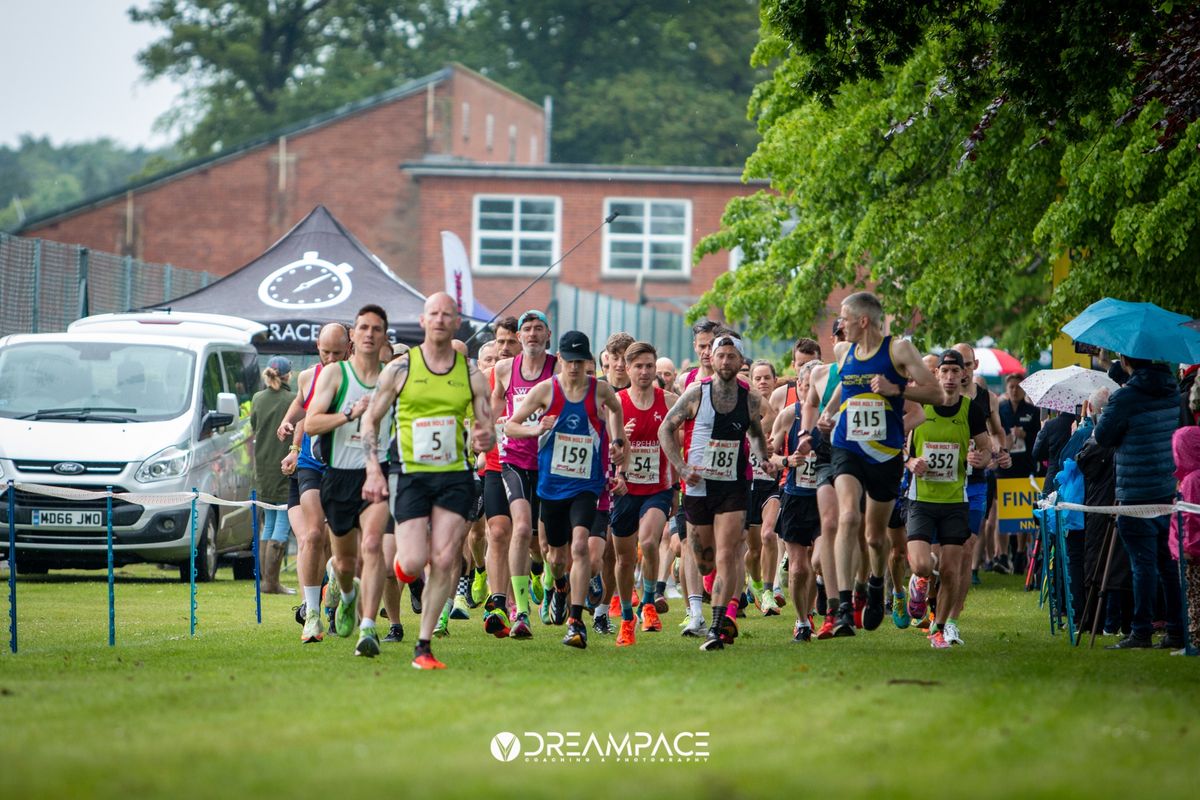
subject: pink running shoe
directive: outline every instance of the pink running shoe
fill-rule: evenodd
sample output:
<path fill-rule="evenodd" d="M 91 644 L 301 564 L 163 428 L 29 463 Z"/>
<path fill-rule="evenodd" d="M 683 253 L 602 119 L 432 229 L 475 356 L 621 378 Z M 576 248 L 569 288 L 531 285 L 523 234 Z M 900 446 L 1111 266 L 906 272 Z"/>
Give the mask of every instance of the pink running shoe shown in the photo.
<path fill-rule="evenodd" d="M 913 619 L 923 619 L 926 613 L 928 598 L 929 579 L 914 575 L 910 576 L 907 605 L 909 614 Z"/>

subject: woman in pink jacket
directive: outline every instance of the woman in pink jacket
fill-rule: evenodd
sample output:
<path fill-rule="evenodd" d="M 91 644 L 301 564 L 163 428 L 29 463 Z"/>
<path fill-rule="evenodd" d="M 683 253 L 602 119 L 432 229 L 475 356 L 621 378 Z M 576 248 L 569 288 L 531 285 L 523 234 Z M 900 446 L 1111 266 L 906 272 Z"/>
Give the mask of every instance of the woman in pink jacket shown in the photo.
<path fill-rule="evenodd" d="M 1193 647 L 1200 646 L 1200 515 L 1184 513 L 1183 518 L 1183 555 L 1187 585 L 1186 603 L 1189 626 L 1188 635 Z M 1177 479 L 1180 481 L 1179 490 L 1185 502 L 1200 504 L 1200 426 L 1190 426 L 1177 429 L 1172 440 Z M 1180 534 L 1178 528 L 1179 515 L 1173 515 L 1171 522 L 1169 544 L 1173 558 L 1180 560 Z"/>

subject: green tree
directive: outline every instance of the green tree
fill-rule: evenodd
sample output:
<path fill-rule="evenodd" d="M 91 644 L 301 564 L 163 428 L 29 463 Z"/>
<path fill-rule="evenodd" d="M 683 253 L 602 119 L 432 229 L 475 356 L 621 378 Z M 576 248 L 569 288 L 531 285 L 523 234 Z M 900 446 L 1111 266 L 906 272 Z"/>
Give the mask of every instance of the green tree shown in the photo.
<path fill-rule="evenodd" d="M 1027 356 L 1049 343 L 1057 328 L 1087 304 L 1105 295 L 1150 300 L 1195 315 L 1200 309 L 1195 262 L 1200 240 L 1188 209 L 1200 188 L 1195 99 L 1154 72 L 1171 68 L 1189 77 L 1195 45 L 1193 10 L 1129 28 L 1114 46 L 1134 49 L 1122 70 L 1102 80 L 1092 73 L 1071 83 L 1050 58 L 1019 87 L 1013 75 L 1014 56 L 996 57 L 1022 30 L 1042 23 L 1013 14 L 1014 3 L 994 3 L 992 13 L 957 38 L 944 23 L 967 3 L 924 4 L 918 43 L 903 47 L 854 17 L 846 27 L 855 33 L 853 47 L 828 30 L 815 46 L 772 18 L 778 8 L 824 4 L 778 3 L 764 6 L 766 25 L 755 63 L 776 65 L 771 79 L 757 87 L 750 106 L 764 139 L 746 165 L 746 177 L 771 179 L 773 189 L 729 204 L 722 231 L 700 243 L 697 255 L 740 246 L 746 258 L 737 272 L 723 276 L 693 312 L 717 304 L 732 318 L 751 320 L 756 331 L 784 336 L 812 326 L 835 286 L 874 284 L 900 322 L 927 346 L 988 334 Z M 1057 34 L 1028 30 L 1030 41 L 1084 41 L 1081 9 L 1084 3 L 1057 3 Z M 1073 256 L 1071 277 L 1051 293 L 1049 263 L 1064 251 Z M 864 38 L 888 43 L 858 64 L 851 55 Z M 964 72 L 961 57 L 973 46 L 994 57 Z M 1084 54 L 1062 51 L 1062 62 L 1087 63 Z M 1164 33 L 1152 43 L 1142 37 L 1157 25 Z M 1114 22 L 1092 26 L 1111 37 Z"/>

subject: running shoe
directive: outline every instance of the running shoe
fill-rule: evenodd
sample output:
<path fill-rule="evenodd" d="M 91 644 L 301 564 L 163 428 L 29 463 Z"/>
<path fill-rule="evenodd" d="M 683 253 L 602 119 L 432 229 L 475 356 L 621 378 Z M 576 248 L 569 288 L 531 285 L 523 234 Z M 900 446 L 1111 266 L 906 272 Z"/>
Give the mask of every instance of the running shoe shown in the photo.
<path fill-rule="evenodd" d="M 873 631 L 879 628 L 885 616 L 884 603 L 884 587 L 881 581 L 878 586 L 868 583 L 866 601 L 862 616 L 862 627 L 868 631 Z"/>
<path fill-rule="evenodd" d="M 929 637 L 931 647 L 935 649 L 947 649 L 951 647 L 951 643 L 947 641 L 942 631 L 940 630 Z"/>
<path fill-rule="evenodd" d="M 340 585 L 337 580 L 333 559 L 331 558 L 327 561 L 326 568 L 325 581 L 322 590 L 322 597 L 323 605 L 326 610 L 334 610 L 340 604 Z"/>
<path fill-rule="evenodd" d="M 909 616 L 913 619 L 923 619 L 928 607 L 928 597 L 929 579 L 915 575 L 910 576 L 908 591 L 907 609 Z"/>
<path fill-rule="evenodd" d="M 419 576 L 409 584 L 410 603 L 413 613 L 419 615 L 422 613 L 422 597 L 425 584 L 424 578 Z"/>
<path fill-rule="evenodd" d="M 828 639 L 834 637 L 834 629 L 836 622 L 834 613 L 829 613 L 824 616 L 823 623 L 817 634 L 816 638 L 820 640 Z"/>
<path fill-rule="evenodd" d="M 463 595 L 456 595 L 453 601 L 452 610 L 450 616 L 451 619 L 462 620 L 466 620 L 470 619 L 467 602 L 467 598 Z"/>
<path fill-rule="evenodd" d="M 764 617 L 776 616 L 780 614 L 780 610 L 774 599 L 774 592 L 764 592 L 762 601 L 760 607 Z"/>
<path fill-rule="evenodd" d="M 474 605 L 472 607 L 478 606 L 486 600 L 488 591 L 486 570 L 475 572 L 472 582 L 470 592 L 470 599 Z"/>
<path fill-rule="evenodd" d="M 661 632 L 663 627 L 656 608 L 654 604 L 648 604 L 642 607 L 642 630 L 645 632 Z"/>
<path fill-rule="evenodd" d="M 532 638 L 532 632 L 530 627 L 528 614 L 524 613 L 519 613 L 509 632 L 509 637 L 511 638 L 523 640 Z"/>
<path fill-rule="evenodd" d="M 413 668 L 420 670 L 426 670 L 445 669 L 446 665 L 435 658 L 430 651 L 418 655 L 413 659 L 412 664 Z"/>
<path fill-rule="evenodd" d="M 812 626 L 807 625 L 803 625 L 798 621 L 794 627 L 792 641 L 796 643 L 806 643 L 812 640 L 813 634 Z"/>
<path fill-rule="evenodd" d="M 722 623 L 720 629 L 720 633 L 724 640 L 724 644 L 732 644 L 735 639 L 739 636 L 739 631 L 735 620 L 734 620 L 727 615 L 722 618 Z"/>
<path fill-rule="evenodd" d="M 539 576 L 531 576 L 529 591 L 534 603 L 540 605 L 543 601 L 545 594 L 545 588 Z"/>
<path fill-rule="evenodd" d="M 565 646 L 574 647 L 580 649 L 585 649 L 587 645 L 587 639 L 586 626 L 579 620 L 571 618 L 568 623 L 567 631 L 562 641 Z"/>
<path fill-rule="evenodd" d="M 483 623 L 485 632 L 498 638 L 504 638 L 510 635 L 509 621 L 505 612 L 501 609 L 493 609 L 484 613 Z"/>
<path fill-rule="evenodd" d="M 565 587 L 560 591 L 556 589 L 550 605 L 551 605 L 550 614 L 551 624 L 556 625 L 562 625 L 566 622 L 568 610 L 569 588 Z"/>
<path fill-rule="evenodd" d="M 590 609 L 594 609 L 599 606 L 602 600 L 603 588 L 601 576 L 597 574 L 592 577 L 589 582 L 587 594 L 585 600 L 585 605 Z M 612 602 L 618 602 L 615 593 Z"/>
<path fill-rule="evenodd" d="M 944 627 L 942 633 L 945 640 L 953 645 L 964 645 L 965 643 L 961 637 L 956 623 L 948 622 Z"/>
<path fill-rule="evenodd" d="M 699 649 L 702 651 L 714 651 L 723 649 L 725 644 L 723 635 L 714 630 L 710 629 L 705 636 L 705 640 L 701 644 Z"/>
<path fill-rule="evenodd" d="M 609 614 L 601 613 L 594 616 L 593 627 L 596 633 L 603 635 L 610 635 L 614 632 L 611 624 Z"/>
<path fill-rule="evenodd" d="M 395 622 L 390 625 L 389 632 L 384 638 L 382 642 L 393 643 L 399 643 L 403 641 L 404 635 L 404 630 L 402 624 L 398 622 Z"/>
<path fill-rule="evenodd" d="M 690 623 L 691 617 L 690 612 L 685 610 L 685 612 L 681 620 L 678 624 L 678 628 L 683 628 L 687 627 Z"/>
<path fill-rule="evenodd" d="M 973 569 L 971 573 L 971 586 L 980 586 L 982 583 L 979 573 L 979 569 Z"/>
<path fill-rule="evenodd" d="M 553 591 L 549 591 L 539 607 L 539 615 L 542 625 L 550 625 L 550 607 L 553 595 Z"/>
<path fill-rule="evenodd" d="M 620 615 L 622 610 L 619 594 L 614 592 L 609 604 L 607 613 L 612 617 L 616 617 Z M 636 603 L 634 605 L 636 609 Z"/>
<path fill-rule="evenodd" d="M 668 585 L 665 595 L 665 599 L 684 599 L 683 595 L 674 583 Z M 665 613 L 664 611 L 659 613 Z"/>
<path fill-rule="evenodd" d="M 681 635 L 685 637 L 704 637 L 707 627 L 705 619 L 701 616 L 699 617 L 689 617 L 688 623 L 681 632 Z"/>
<path fill-rule="evenodd" d="M 357 627 L 361 619 L 357 609 L 357 601 L 347 604 L 339 591 L 339 599 L 335 615 L 336 627 L 335 634 L 342 638 L 348 638 Z M 355 577 L 354 582 L 356 592 L 355 596 L 357 600 L 360 584 L 359 579 Z"/>
<path fill-rule="evenodd" d="M 763 600 L 766 593 L 765 590 L 756 588 L 753 582 L 748 582 L 748 593 L 752 602 L 760 611 L 763 610 Z"/>
<path fill-rule="evenodd" d="M 855 620 L 855 614 L 850 604 L 842 604 L 839 609 L 834 625 L 832 633 L 835 638 L 856 636 L 855 631 L 856 627 Z"/>
<path fill-rule="evenodd" d="M 781 609 L 787 606 L 786 596 L 780 587 L 776 587 L 774 591 L 774 601 L 776 606 Z"/>
<path fill-rule="evenodd" d="M 302 602 L 300 605 L 292 608 L 297 624 L 302 626 L 305 624 L 307 613 L 307 604 Z"/>
<path fill-rule="evenodd" d="M 853 595 L 853 624 L 856 629 L 861 629 L 863 626 L 863 616 L 867 601 L 866 594 L 856 590 Z"/>
<path fill-rule="evenodd" d="M 448 626 L 449 619 L 449 615 L 443 613 L 439 618 L 432 635 L 435 638 L 447 638 L 450 634 Z"/>
<path fill-rule="evenodd" d="M 631 646 L 635 644 L 636 620 L 626 620 L 622 619 L 620 624 L 619 631 L 616 641 L 616 647 L 622 647 Z"/>
<path fill-rule="evenodd" d="M 933 612 L 931 609 L 926 611 L 925 616 L 915 625 L 919 631 L 927 631 L 932 625 L 934 618 Z"/>
<path fill-rule="evenodd" d="M 376 628 L 372 625 L 365 628 L 360 628 L 360 635 L 355 650 L 354 655 L 372 658 L 380 654 L 380 642 Z"/>
<path fill-rule="evenodd" d="M 911 626 L 912 618 L 907 611 L 907 601 L 905 595 L 901 594 L 893 594 L 891 615 L 894 625 L 899 629 L 905 629 Z"/>
<path fill-rule="evenodd" d="M 313 643 L 320 642 L 324 639 L 323 620 L 322 612 L 318 609 L 312 609 L 306 614 L 306 618 L 301 638 L 302 643 Z"/>
<path fill-rule="evenodd" d="M 659 615 L 668 613 L 669 609 L 669 604 L 666 598 L 661 594 L 656 594 L 654 602 L 655 608 Z"/>

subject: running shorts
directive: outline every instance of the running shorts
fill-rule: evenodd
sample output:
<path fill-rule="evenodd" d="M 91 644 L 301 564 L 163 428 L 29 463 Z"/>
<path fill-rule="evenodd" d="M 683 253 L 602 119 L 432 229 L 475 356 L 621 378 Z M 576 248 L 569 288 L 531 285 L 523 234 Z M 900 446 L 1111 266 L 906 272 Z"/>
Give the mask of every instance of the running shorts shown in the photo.
<path fill-rule="evenodd" d="M 854 477 L 862 486 L 867 496 L 878 502 L 892 502 L 899 496 L 899 488 L 903 473 L 903 459 L 900 454 L 882 463 L 872 461 L 842 448 L 834 447 L 832 451 L 831 463 L 835 477 L 843 475 Z"/>
<path fill-rule="evenodd" d="M 574 529 L 582 527 L 589 530 L 589 536 L 597 514 L 598 495 L 590 492 L 583 492 L 573 497 L 561 500 L 542 500 L 540 506 L 540 520 L 544 528 L 547 544 L 551 547 L 561 547 L 571 544 Z"/>

